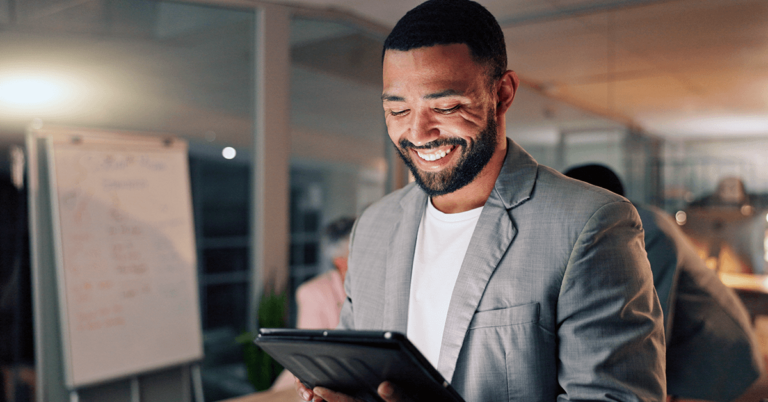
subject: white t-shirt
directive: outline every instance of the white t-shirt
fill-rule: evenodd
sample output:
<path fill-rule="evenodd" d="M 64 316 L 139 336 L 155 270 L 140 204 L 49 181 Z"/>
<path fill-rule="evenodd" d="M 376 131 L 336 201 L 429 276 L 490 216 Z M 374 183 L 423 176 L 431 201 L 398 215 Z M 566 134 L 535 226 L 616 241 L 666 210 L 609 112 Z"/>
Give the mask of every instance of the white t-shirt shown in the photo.
<path fill-rule="evenodd" d="M 436 209 L 428 199 L 426 211 L 422 218 L 418 233 L 413 265 L 410 292 L 407 327 L 407 337 L 436 368 L 437 366 L 444 329 L 452 293 L 466 252 L 483 207 L 455 214 L 445 214 Z"/>

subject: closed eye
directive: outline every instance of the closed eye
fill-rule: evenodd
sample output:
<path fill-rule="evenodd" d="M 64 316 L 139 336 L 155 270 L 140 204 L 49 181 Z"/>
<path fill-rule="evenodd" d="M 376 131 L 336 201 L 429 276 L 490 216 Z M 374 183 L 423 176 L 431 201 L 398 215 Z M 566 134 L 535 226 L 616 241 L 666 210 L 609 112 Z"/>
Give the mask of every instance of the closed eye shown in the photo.
<path fill-rule="evenodd" d="M 449 114 L 457 110 L 462 106 L 460 104 L 453 107 L 444 109 L 440 108 L 434 108 L 435 111 L 439 113 L 445 114 Z"/>
<path fill-rule="evenodd" d="M 410 110 L 406 109 L 404 110 L 397 111 L 393 110 L 390 110 L 389 112 L 391 116 L 400 116 L 405 114 Z"/>

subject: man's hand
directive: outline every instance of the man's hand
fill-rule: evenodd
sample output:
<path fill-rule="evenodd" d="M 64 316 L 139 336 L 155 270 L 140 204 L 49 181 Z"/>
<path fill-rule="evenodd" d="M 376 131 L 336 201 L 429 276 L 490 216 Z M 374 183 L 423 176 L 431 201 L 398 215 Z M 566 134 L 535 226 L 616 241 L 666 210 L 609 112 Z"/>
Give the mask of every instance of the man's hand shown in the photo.
<path fill-rule="evenodd" d="M 306 401 L 319 402 L 325 401 L 330 402 L 355 402 L 360 400 L 358 400 L 347 395 L 321 387 L 316 387 L 311 390 L 305 386 L 296 378 L 295 383 L 297 393 Z M 379 396 L 387 402 L 405 402 L 409 401 L 395 385 L 387 381 L 380 384 L 377 390 Z"/>
<path fill-rule="evenodd" d="M 303 400 L 308 401 L 314 401 L 314 395 L 313 391 L 306 387 L 299 379 L 295 377 L 294 379 L 294 383 L 296 391 Z"/>

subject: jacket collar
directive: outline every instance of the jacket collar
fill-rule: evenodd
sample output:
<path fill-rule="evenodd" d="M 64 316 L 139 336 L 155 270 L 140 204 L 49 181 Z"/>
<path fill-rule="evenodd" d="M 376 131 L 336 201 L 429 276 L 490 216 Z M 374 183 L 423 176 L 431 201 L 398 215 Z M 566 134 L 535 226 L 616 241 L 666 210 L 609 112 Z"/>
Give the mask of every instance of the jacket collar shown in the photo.
<path fill-rule="evenodd" d="M 502 203 L 504 208 L 508 210 L 516 206 L 529 199 L 532 193 L 537 176 L 538 164 L 525 150 L 512 140 L 507 137 L 507 154 L 503 165 L 495 184 L 493 192 L 489 198 L 489 202 L 495 198 Z"/>
<path fill-rule="evenodd" d="M 387 256 L 385 283 L 385 294 L 383 318 L 383 329 L 406 333 L 408 309 L 410 294 L 410 286 L 418 229 L 425 210 L 428 197 L 417 185 L 412 184 L 403 189 L 404 193 L 400 201 L 401 212 L 400 217 L 395 223 L 389 241 Z"/>

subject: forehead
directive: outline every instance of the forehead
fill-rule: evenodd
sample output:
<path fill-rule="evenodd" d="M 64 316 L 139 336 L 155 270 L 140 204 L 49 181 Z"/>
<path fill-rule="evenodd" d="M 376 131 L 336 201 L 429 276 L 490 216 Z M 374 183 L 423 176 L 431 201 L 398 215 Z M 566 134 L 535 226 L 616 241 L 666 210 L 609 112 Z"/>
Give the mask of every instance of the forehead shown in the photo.
<path fill-rule="evenodd" d="M 487 78 L 483 66 L 475 62 L 467 45 L 463 44 L 453 44 L 449 45 L 438 45 L 414 49 L 406 51 L 386 50 L 383 63 L 383 89 L 385 94 L 395 94 L 414 90 L 425 91 L 435 91 L 454 90 L 462 92 L 481 89 Z"/>

